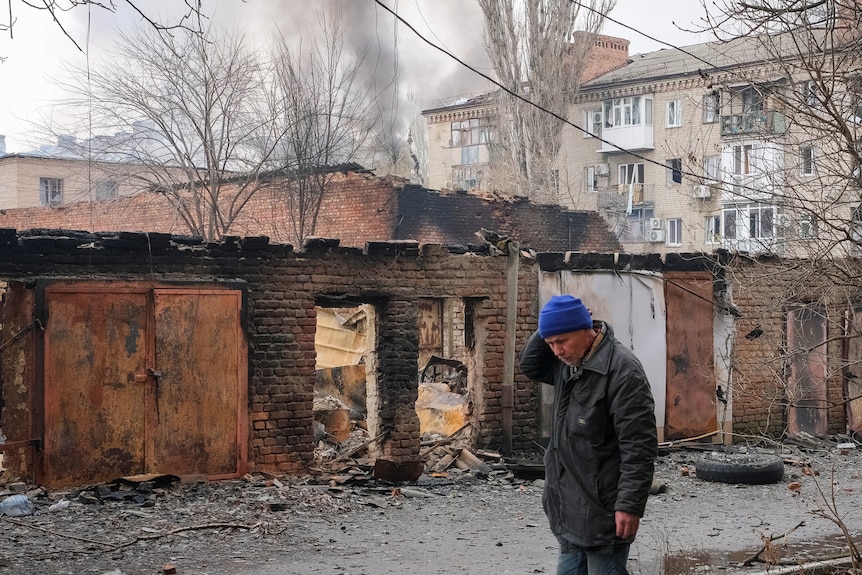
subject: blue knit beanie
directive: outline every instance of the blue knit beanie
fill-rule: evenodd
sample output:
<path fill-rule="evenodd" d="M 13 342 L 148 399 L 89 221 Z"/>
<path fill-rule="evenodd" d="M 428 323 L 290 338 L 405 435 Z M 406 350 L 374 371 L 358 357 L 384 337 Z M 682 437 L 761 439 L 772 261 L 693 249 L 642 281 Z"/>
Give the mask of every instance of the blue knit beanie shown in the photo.
<path fill-rule="evenodd" d="M 569 295 L 559 295 L 551 298 L 542 309 L 539 315 L 538 325 L 540 337 L 545 338 L 560 334 L 592 328 L 593 322 L 590 312 L 579 299 Z"/>

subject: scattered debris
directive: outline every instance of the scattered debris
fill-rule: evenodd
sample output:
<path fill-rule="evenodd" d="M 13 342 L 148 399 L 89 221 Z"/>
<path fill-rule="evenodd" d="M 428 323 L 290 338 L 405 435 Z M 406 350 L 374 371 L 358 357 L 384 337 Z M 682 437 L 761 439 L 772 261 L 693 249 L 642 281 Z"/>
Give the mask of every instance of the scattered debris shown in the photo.
<path fill-rule="evenodd" d="M 16 494 L 8 497 L 1 502 L 0 503 L 0 515 L 5 515 L 11 517 L 18 517 L 30 515 L 33 513 L 33 506 L 31 501 L 26 495 L 20 494 Z"/>

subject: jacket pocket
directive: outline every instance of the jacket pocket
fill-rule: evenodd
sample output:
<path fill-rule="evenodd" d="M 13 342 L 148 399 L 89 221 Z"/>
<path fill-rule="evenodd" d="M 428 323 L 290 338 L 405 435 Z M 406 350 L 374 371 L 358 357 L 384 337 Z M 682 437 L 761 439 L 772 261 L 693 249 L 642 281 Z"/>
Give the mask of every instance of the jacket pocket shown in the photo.
<path fill-rule="evenodd" d="M 585 440 L 595 447 L 604 442 L 608 428 L 608 417 L 604 396 L 599 397 L 591 404 L 583 404 L 576 400 L 573 394 L 568 406 L 566 421 L 567 435 L 573 438 Z"/>

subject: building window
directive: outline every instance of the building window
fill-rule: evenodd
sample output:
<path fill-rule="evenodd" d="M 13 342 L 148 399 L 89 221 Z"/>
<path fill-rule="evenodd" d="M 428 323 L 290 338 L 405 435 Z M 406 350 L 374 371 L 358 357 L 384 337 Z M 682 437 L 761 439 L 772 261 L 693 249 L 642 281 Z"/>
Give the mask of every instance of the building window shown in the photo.
<path fill-rule="evenodd" d="M 585 187 L 586 191 L 591 192 L 596 192 L 598 188 L 597 175 L 595 166 L 588 166 L 585 171 Z"/>
<path fill-rule="evenodd" d="M 631 164 L 620 164 L 618 170 L 619 178 L 618 183 L 621 185 L 635 183 L 644 183 L 644 163 L 633 163 Z"/>
<path fill-rule="evenodd" d="M 817 220 L 813 213 L 806 213 L 801 215 L 798 223 L 797 230 L 798 237 L 801 239 L 812 239 L 818 236 L 818 229 Z"/>
<path fill-rule="evenodd" d="M 55 206 L 63 203 L 63 180 L 59 178 L 40 178 L 40 206 Z"/>
<path fill-rule="evenodd" d="M 479 163 L 479 145 L 472 145 L 470 146 L 463 146 L 461 149 L 461 165 L 470 165 Z"/>
<path fill-rule="evenodd" d="M 721 155 L 713 155 L 711 156 L 705 156 L 703 160 L 704 174 L 704 179 L 705 183 L 716 183 L 722 181 L 721 162 Z"/>
<path fill-rule="evenodd" d="M 710 245 L 721 244 L 721 216 L 707 216 L 705 219 L 705 244 Z"/>
<path fill-rule="evenodd" d="M 585 125 L 584 137 L 601 137 L 602 119 L 602 114 L 601 110 L 591 110 L 585 112 L 584 127 Z"/>
<path fill-rule="evenodd" d="M 471 166 L 458 166 L 453 168 L 452 173 L 452 188 L 458 190 L 462 190 L 483 189 L 483 169 L 484 165 L 480 166 Z"/>
<path fill-rule="evenodd" d="M 667 116 L 666 127 L 680 127 L 682 124 L 682 104 L 680 100 L 673 100 L 668 102 L 667 103 Z"/>
<path fill-rule="evenodd" d="M 808 107 L 817 108 L 820 106 L 821 93 L 818 84 L 812 80 L 800 82 L 799 86 L 800 94 L 803 101 Z"/>
<path fill-rule="evenodd" d="M 641 125 L 641 97 L 629 97 L 627 98 L 616 98 L 605 102 L 604 121 L 605 127 L 610 128 L 637 125 Z"/>
<path fill-rule="evenodd" d="M 775 231 L 775 207 L 771 205 L 752 203 L 724 207 L 723 218 L 722 236 L 723 242 L 728 243 L 730 247 L 736 247 L 748 251 L 758 247 L 769 247 L 776 235 Z"/>
<path fill-rule="evenodd" d="M 683 222 L 681 218 L 667 219 L 667 245 L 678 246 L 682 245 Z"/>
<path fill-rule="evenodd" d="M 714 91 L 704 96 L 703 101 L 703 123 L 714 123 L 719 121 L 720 117 L 720 92 Z"/>
<path fill-rule="evenodd" d="M 475 118 L 451 123 L 451 128 L 450 147 L 462 147 L 490 143 L 492 136 L 491 127 L 486 118 Z"/>
<path fill-rule="evenodd" d="M 674 184 L 682 184 L 682 159 L 671 159 L 666 161 L 667 169 L 667 182 L 669 185 Z"/>
<path fill-rule="evenodd" d="M 620 233 L 620 241 L 624 243 L 636 243 L 643 242 L 645 237 L 645 229 L 650 219 L 654 218 L 654 212 L 652 208 L 634 208 L 631 213 L 627 216 Z"/>
<path fill-rule="evenodd" d="M 802 146 L 800 149 L 800 166 L 801 174 L 805 176 L 812 176 L 815 172 L 814 148 L 811 146 Z"/>
<path fill-rule="evenodd" d="M 759 173 L 758 166 L 758 156 L 759 146 L 755 144 L 746 144 L 744 145 L 736 145 L 733 149 L 733 173 L 736 175 L 750 175 Z"/>
<path fill-rule="evenodd" d="M 97 184 L 95 192 L 95 201 L 106 201 L 113 200 L 118 198 L 118 183 L 115 181 L 105 181 Z"/>
<path fill-rule="evenodd" d="M 766 239 L 774 237 L 775 233 L 774 227 L 775 221 L 775 210 L 773 206 L 753 206 L 748 208 L 748 220 L 749 236 L 753 238 Z"/>

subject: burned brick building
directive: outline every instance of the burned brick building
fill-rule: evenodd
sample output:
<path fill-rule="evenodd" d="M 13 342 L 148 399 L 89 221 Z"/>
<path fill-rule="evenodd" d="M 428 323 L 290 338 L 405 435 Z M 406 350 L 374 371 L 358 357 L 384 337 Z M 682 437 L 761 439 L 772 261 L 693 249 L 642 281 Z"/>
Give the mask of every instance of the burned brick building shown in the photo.
<path fill-rule="evenodd" d="M 301 252 L 260 237 L 229 238 L 217 243 L 161 234 L 24 231 L 0 230 L 0 400 L 6 465 L 12 474 L 50 486 L 68 486 L 141 473 L 165 473 L 197 477 L 233 477 L 250 470 L 304 474 L 312 464 L 317 317 L 319 309 L 364 306 L 370 344 L 364 363 L 370 455 L 396 473 L 414 474 L 420 465 L 420 422 L 415 408 L 422 353 L 434 348 L 458 357 L 467 369 L 468 440 L 473 447 L 530 451 L 546 437 L 548 396 L 543 384 L 528 381 L 516 370 L 516 353 L 535 327 L 539 307 L 552 293 L 576 293 L 589 301 L 593 316 L 611 321 L 617 333 L 642 359 L 656 398 L 658 430 L 662 439 L 732 442 L 740 432 L 780 436 L 787 432 L 834 433 L 858 429 L 862 404 L 854 376 L 861 359 L 854 312 L 840 326 L 828 318 L 844 318 L 843 301 L 777 301 L 772 290 L 781 283 L 799 286 L 773 262 L 695 255 L 675 256 L 604 254 L 497 252 L 404 241 L 368 242 L 364 249 L 340 246 L 337 240 L 311 240 Z M 430 348 L 422 325 L 428 309 L 440 323 L 428 331 L 442 335 Z M 788 343 L 801 337 L 806 345 L 787 355 Z M 825 290 L 826 285 L 810 287 L 803 299 Z"/>
<path fill-rule="evenodd" d="M 559 206 L 535 204 L 524 198 L 507 199 L 488 194 L 435 191 L 408 184 L 398 178 L 382 177 L 359 171 L 347 171 L 334 176 L 327 185 L 312 234 L 317 237 L 338 238 L 341 246 L 362 248 L 369 241 L 409 240 L 447 245 L 484 243 L 474 234 L 483 228 L 518 240 L 522 246 L 538 251 L 621 252 L 620 244 L 603 219 L 595 212 L 565 210 Z M 0 211 L 0 227 L 20 229 L 63 229 L 92 231 L 155 232 L 188 236 L 189 231 L 165 197 L 156 193 L 141 193 L 135 196 L 104 202 L 83 202 L 47 208 L 20 208 Z M 233 223 L 229 233 L 240 237 L 267 236 L 274 243 L 296 243 L 289 207 L 276 181 L 253 196 Z"/>
<path fill-rule="evenodd" d="M 506 335 L 506 297 L 517 297 L 517 339 L 522 341 L 529 329 L 536 292 L 520 288 L 532 284 L 529 269 L 522 269 L 515 283 L 505 281 L 508 258 L 449 253 L 445 247 L 407 242 L 370 242 L 365 250 L 339 247 L 337 241 L 312 241 L 303 252 L 259 238 L 231 239 L 216 245 L 165 234 L 19 233 L 4 229 L 0 235 L 0 276 L 4 282 L 0 360 L 2 387 L 2 428 L 7 437 L 6 466 L 15 473 L 47 485 L 71 485 L 154 471 L 219 478 L 235 476 L 249 468 L 298 473 L 309 467 L 315 443 L 312 432 L 316 307 L 364 304 L 372 310 L 373 349 L 366 361 L 370 433 L 375 437 L 374 456 L 398 466 L 414 465 L 418 459 L 419 429 L 415 408 L 419 345 L 416 308 L 424 300 L 457 299 L 463 305 L 465 363 L 469 364 L 473 435 L 477 444 L 499 443 L 501 411 L 510 408 L 514 445 L 526 446 L 535 422 L 535 385 L 523 380 L 503 382 Z"/>

